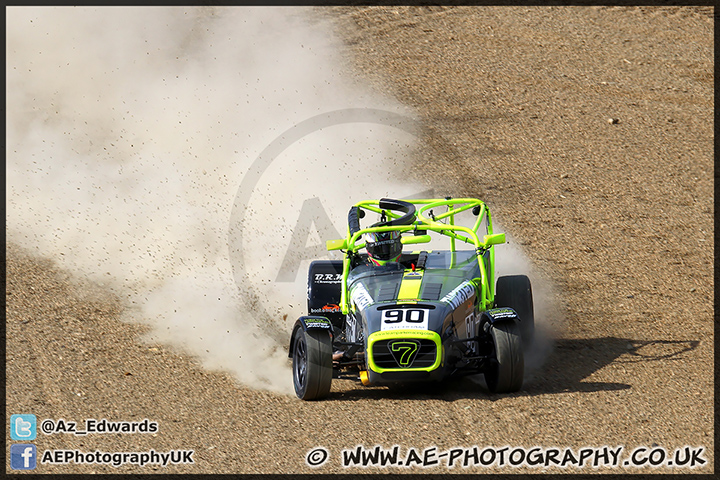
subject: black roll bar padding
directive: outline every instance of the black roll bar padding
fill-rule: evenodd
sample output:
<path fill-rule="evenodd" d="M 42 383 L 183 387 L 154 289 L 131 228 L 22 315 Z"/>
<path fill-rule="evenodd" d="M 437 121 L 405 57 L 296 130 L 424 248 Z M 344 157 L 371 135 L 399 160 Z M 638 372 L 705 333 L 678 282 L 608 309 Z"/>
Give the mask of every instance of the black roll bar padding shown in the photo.
<path fill-rule="evenodd" d="M 414 204 L 400 200 L 381 198 L 378 204 L 379 208 L 403 212 L 405 213 L 405 215 L 397 219 L 374 224 L 373 226 L 388 226 L 411 225 L 416 221 L 416 208 Z"/>
<path fill-rule="evenodd" d="M 350 210 L 348 216 L 348 221 L 350 236 L 354 235 L 356 232 L 360 230 L 359 217 L 358 213 L 359 209 L 357 206 L 353 206 Z"/>
<path fill-rule="evenodd" d="M 372 225 L 373 227 L 384 226 L 412 225 L 416 220 L 416 207 L 411 203 L 399 200 L 384 198 L 378 202 L 379 208 L 403 212 L 406 214 L 398 219 L 383 222 L 379 222 Z M 356 206 L 352 206 L 348 214 L 348 224 L 351 237 L 360 229 L 359 219 L 364 217 L 365 212 Z"/>

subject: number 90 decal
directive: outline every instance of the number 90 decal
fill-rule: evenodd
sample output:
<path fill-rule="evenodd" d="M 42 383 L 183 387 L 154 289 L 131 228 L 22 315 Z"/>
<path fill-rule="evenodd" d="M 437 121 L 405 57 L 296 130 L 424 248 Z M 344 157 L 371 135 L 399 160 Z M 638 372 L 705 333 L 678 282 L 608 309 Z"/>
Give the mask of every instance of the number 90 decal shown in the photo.
<path fill-rule="evenodd" d="M 419 329 L 428 330 L 429 309 L 413 308 L 415 309 L 395 309 L 382 311 L 381 326 L 381 330 L 408 329 Z"/>

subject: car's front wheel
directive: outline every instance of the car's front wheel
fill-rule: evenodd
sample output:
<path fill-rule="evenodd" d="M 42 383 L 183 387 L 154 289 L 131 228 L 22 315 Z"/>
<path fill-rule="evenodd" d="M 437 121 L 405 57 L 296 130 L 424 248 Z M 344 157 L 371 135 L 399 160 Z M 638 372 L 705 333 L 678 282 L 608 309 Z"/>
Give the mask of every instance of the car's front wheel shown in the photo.
<path fill-rule="evenodd" d="M 522 386 L 524 374 L 524 359 L 520 329 L 515 319 L 496 323 L 490 326 L 490 332 L 494 346 L 494 357 L 484 371 L 486 383 L 490 391 L 494 393 L 509 393 L 518 391 Z"/>
<path fill-rule="evenodd" d="M 332 344 L 328 330 L 312 330 L 306 331 L 302 328 L 298 328 L 294 336 L 294 342 L 292 362 L 294 388 L 297 396 L 304 400 L 312 400 L 324 398 L 329 393 L 332 379 Z"/>
<path fill-rule="evenodd" d="M 499 277 L 496 284 L 495 301 L 495 307 L 511 307 L 517 314 L 520 321 L 520 326 L 524 347 L 529 347 L 532 343 L 534 335 L 535 325 L 533 299 L 531 282 L 527 276 L 523 275 L 510 275 Z"/>

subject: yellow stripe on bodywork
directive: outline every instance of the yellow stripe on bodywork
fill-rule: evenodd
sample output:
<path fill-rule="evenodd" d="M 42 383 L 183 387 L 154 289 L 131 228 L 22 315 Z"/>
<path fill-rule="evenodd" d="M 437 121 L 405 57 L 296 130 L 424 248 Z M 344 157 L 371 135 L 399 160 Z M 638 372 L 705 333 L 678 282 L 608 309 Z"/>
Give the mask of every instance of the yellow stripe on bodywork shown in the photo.
<path fill-rule="evenodd" d="M 423 271 L 418 271 L 406 270 L 401 282 L 397 298 L 399 302 L 418 301 L 421 288 L 423 276 Z"/>

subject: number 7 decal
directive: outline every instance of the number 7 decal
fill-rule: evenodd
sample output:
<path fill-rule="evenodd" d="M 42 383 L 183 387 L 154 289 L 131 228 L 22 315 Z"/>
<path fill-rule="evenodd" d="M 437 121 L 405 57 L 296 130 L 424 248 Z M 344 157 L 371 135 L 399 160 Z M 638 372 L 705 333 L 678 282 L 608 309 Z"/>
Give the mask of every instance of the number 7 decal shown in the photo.
<path fill-rule="evenodd" d="M 411 365 L 416 355 L 419 348 L 418 342 L 409 340 L 404 340 L 400 341 L 395 341 L 390 343 L 390 349 L 395 360 L 402 367 L 407 367 Z"/>

